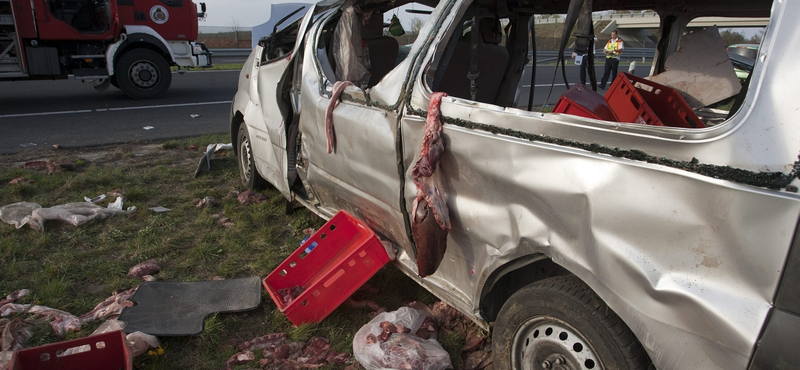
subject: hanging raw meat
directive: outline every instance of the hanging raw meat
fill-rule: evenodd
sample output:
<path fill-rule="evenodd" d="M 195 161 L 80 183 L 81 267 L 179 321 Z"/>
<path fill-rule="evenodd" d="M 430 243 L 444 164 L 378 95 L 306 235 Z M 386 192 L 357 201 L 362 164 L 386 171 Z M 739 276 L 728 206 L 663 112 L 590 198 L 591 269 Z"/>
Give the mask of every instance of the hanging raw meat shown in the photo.
<path fill-rule="evenodd" d="M 412 169 L 412 176 L 417 189 L 417 194 L 412 206 L 412 233 L 417 249 L 417 262 L 419 277 L 425 277 L 432 274 L 438 269 L 446 250 L 446 238 L 451 227 L 449 217 L 449 212 L 439 178 L 441 171 L 437 171 L 439 161 L 444 151 L 443 130 L 440 118 L 440 108 L 441 99 L 447 94 L 439 92 L 431 94 L 420 158 Z"/>

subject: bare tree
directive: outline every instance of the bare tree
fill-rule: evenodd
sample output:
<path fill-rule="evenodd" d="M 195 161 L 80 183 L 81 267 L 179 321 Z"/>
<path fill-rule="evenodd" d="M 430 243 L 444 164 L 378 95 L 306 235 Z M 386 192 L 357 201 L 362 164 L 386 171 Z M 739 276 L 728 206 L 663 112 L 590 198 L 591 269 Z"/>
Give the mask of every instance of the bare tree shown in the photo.
<path fill-rule="evenodd" d="M 232 17 L 231 18 L 231 25 L 229 29 L 234 35 L 236 41 L 235 42 L 235 47 L 238 48 L 240 39 L 239 34 L 242 30 L 241 24 L 238 18 Z"/>
<path fill-rule="evenodd" d="M 418 34 L 422 27 L 424 23 L 423 20 L 417 17 L 413 17 L 411 21 L 411 34 Z"/>

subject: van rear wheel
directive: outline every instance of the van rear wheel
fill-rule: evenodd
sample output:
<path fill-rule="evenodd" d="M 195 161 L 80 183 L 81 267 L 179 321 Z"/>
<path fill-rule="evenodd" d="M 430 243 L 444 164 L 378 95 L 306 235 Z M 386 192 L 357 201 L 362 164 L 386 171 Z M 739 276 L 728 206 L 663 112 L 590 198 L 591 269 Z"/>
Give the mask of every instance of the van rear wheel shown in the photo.
<path fill-rule="evenodd" d="M 626 324 L 587 286 L 575 276 L 559 276 L 542 280 L 521 289 L 512 295 L 499 312 L 492 338 L 495 369 L 555 370 L 610 369 L 643 370 L 650 368 L 650 360 L 643 348 Z"/>
<path fill-rule="evenodd" d="M 242 122 L 237 137 L 237 160 L 242 182 L 248 189 L 255 190 L 264 190 L 267 186 L 267 182 L 258 172 L 255 163 L 252 146 L 248 130 L 246 124 Z"/>

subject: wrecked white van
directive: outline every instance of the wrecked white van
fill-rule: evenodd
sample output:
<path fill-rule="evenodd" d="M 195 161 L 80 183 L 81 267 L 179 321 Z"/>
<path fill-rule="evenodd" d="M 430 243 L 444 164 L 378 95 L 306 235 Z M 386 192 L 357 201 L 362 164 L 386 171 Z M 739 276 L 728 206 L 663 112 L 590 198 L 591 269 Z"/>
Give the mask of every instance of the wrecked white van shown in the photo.
<path fill-rule="evenodd" d="M 411 47 L 402 46 L 383 29 L 391 11 L 408 1 L 350 0 L 311 5 L 302 21 L 278 26 L 272 35 L 260 41 L 243 67 L 232 108 L 230 128 L 244 183 L 256 188 L 269 182 L 288 199 L 299 202 L 326 219 L 342 208 L 366 222 L 377 234 L 399 246 L 398 267 L 443 300 L 492 331 L 494 366 L 500 369 L 792 369 L 800 366 L 800 249 L 797 234 L 800 200 L 797 193 L 800 146 L 798 50 L 800 2 L 784 0 L 571 0 L 416 0 L 434 8 Z M 627 123 L 513 108 L 523 68 L 528 61 L 529 21 L 535 14 L 587 14 L 592 10 L 652 10 L 660 14 L 660 36 L 651 75 L 667 72 L 671 55 L 678 54 L 689 21 L 700 16 L 770 17 L 752 74 L 728 105 L 709 110 L 717 115 L 692 128 Z M 353 85 L 336 84 L 343 91 L 337 108 L 330 102 L 335 83 L 346 79 Z M 422 247 L 432 259 L 424 272 L 419 270 Z M 433 157 L 426 174 L 417 166 Z M 437 223 L 421 226 L 434 215 Z"/>

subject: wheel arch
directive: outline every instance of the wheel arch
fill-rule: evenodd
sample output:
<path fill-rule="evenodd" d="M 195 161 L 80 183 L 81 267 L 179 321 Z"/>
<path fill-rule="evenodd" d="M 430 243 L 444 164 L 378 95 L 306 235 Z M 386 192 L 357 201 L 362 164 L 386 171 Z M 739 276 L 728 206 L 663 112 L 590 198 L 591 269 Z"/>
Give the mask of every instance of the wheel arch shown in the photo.
<path fill-rule="evenodd" d="M 521 257 L 506 263 L 493 271 L 486 280 L 480 295 L 479 307 L 481 315 L 487 322 L 494 322 L 506 301 L 518 290 L 537 281 L 554 276 L 574 275 L 567 270 L 554 262 L 546 255 L 538 253 Z"/>
<path fill-rule="evenodd" d="M 231 143 L 234 143 L 233 147 L 234 155 L 238 155 L 238 132 L 241 126 L 244 122 L 244 118 L 243 114 L 239 111 L 233 111 L 231 116 L 230 129 Z"/>

